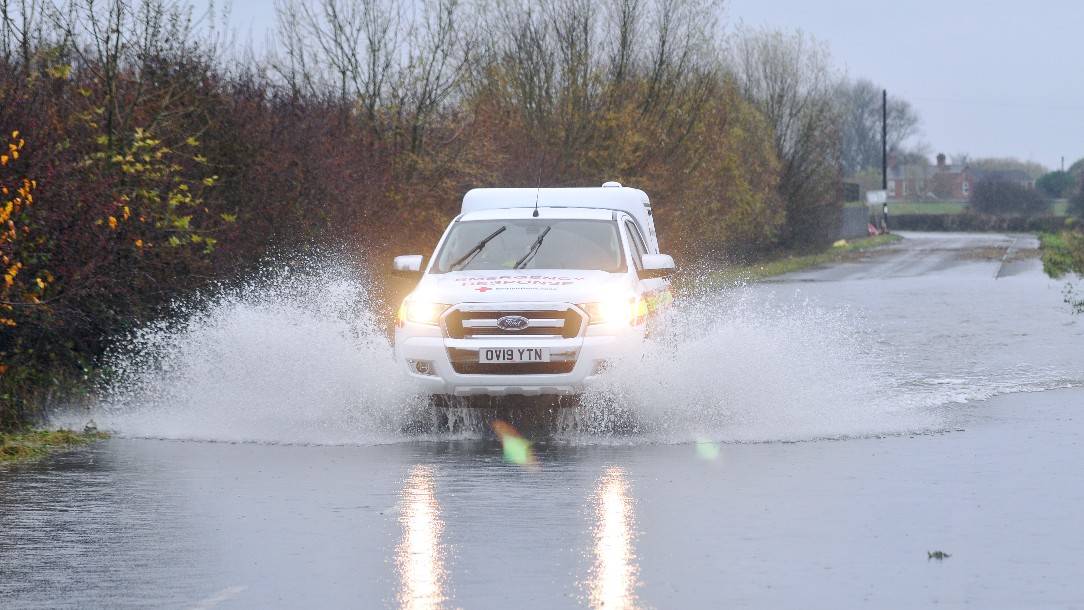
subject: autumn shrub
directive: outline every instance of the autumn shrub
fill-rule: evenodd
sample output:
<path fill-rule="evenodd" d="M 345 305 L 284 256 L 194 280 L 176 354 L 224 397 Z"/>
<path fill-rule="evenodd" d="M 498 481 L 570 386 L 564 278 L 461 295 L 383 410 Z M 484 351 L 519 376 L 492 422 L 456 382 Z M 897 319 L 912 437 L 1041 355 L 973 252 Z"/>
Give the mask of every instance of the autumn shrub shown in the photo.
<path fill-rule="evenodd" d="M 154 124 L 157 133 L 137 126 L 126 132 L 102 120 L 108 100 L 143 86 L 131 75 L 120 74 L 108 89 L 91 66 L 78 70 L 46 64 L 36 65 L 29 75 L 17 66 L 0 64 L 0 128 L 14 140 L 0 173 L 9 230 L 2 246 L 5 273 L 0 354 L 2 365 L 0 427 L 33 418 L 42 403 L 79 391 L 109 340 L 162 313 L 173 299 L 207 280 L 209 258 L 217 239 L 211 235 L 230 222 L 209 208 L 202 196 L 215 183 L 193 135 L 170 130 L 177 124 L 153 118 L 156 113 L 171 114 L 173 109 L 144 104 L 130 116 L 132 123 Z"/>
<path fill-rule="evenodd" d="M 700 129 L 704 148 L 680 165 L 660 164 L 653 168 L 645 187 L 656 202 L 656 214 L 669 245 L 686 262 L 707 258 L 717 259 L 738 256 L 757 256 L 773 248 L 777 242 L 786 217 L 784 201 L 778 190 L 779 163 L 770 144 L 770 129 L 758 113 L 731 88 L 724 86 Z"/>

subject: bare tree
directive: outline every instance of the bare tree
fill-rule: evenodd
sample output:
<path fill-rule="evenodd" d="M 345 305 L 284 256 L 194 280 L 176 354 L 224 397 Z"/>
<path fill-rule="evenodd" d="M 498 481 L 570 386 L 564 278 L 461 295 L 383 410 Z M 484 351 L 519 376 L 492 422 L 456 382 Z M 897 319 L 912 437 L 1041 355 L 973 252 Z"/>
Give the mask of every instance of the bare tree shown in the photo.
<path fill-rule="evenodd" d="M 403 15 L 400 3 L 377 0 L 277 0 L 275 6 L 278 18 L 278 37 L 284 57 L 272 56 L 272 67 L 294 92 L 315 95 L 331 94 L 343 101 L 356 103 L 366 118 L 375 125 L 379 109 L 388 104 L 390 99 L 389 90 L 399 63 L 399 53 L 402 42 Z"/>
<path fill-rule="evenodd" d="M 694 161 L 697 156 L 696 146 L 689 148 L 690 137 L 705 112 L 710 112 L 715 99 L 720 96 L 719 86 L 723 80 L 718 72 L 721 62 L 717 40 L 722 37 L 716 15 L 721 13 L 721 3 L 714 0 L 658 0 L 654 5 L 652 20 L 652 44 L 647 54 L 647 76 L 649 85 L 641 106 L 645 120 L 659 123 L 663 133 L 667 134 L 662 154 L 671 155 L 682 149 L 691 153 Z"/>
<path fill-rule="evenodd" d="M 71 53 L 75 69 L 83 73 L 102 90 L 101 127 L 109 149 L 116 149 L 119 140 L 125 140 L 134 129 L 132 122 L 138 108 L 147 117 L 139 127 L 153 128 L 155 123 L 185 109 L 174 107 L 191 89 L 169 74 L 176 66 L 202 62 L 209 66 L 214 63 L 218 50 L 213 39 L 195 39 L 191 6 L 178 0 L 71 0 L 65 3 L 53 5 L 48 14 L 51 24 L 62 34 L 66 50 Z"/>
<path fill-rule="evenodd" d="M 277 20 L 276 44 L 272 44 L 267 61 L 272 70 L 295 97 L 316 94 L 315 80 L 316 58 L 301 20 L 303 12 L 301 3 L 289 0 L 276 0 L 274 4 Z"/>
<path fill-rule="evenodd" d="M 605 28 L 605 44 L 608 50 L 611 82 L 617 87 L 621 87 L 632 71 L 638 70 L 642 57 L 640 39 L 643 26 L 645 0 L 609 0 L 605 13 L 608 17 L 608 22 Z"/>
<path fill-rule="evenodd" d="M 462 6 L 460 0 L 424 0 L 409 6 L 394 0 L 278 0 L 275 4 L 279 19 L 278 35 L 283 55 L 271 57 L 272 68 L 294 93 L 320 96 L 327 95 L 354 106 L 358 114 L 379 138 L 416 155 L 423 151 L 425 134 L 442 105 L 454 94 L 470 50 L 470 28 L 461 27 Z"/>
<path fill-rule="evenodd" d="M 509 1 L 497 3 L 493 8 L 496 17 L 489 23 L 485 34 L 490 50 L 487 56 L 490 60 L 483 78 L 476 85 L 488 86 L 494 79 L 499 84 L 506 80 L 504 88 L 511 96 L 507 101 L 522 112 L 526 125 L 538 139 L 543 137 L 544 130 L 552 123 L 557 111 L 556 102 L 560 67 L 553 39 L 554 35 L 547 21 L 545 8 L 529 3 Z"/>
<path fill-rule="evenodd" d="M 852 176 L 869 167 L 880 167 L 882 152 L 883 89 L 866 79 L 859 79 L 840 86 L 840 109 L 842 124 L 842 162 L 845 175 Z M 905 142 L 918 133 L 920 118 L 909 102 L 889 95 L 887 107 L 887 147 L 891 153 L 902 153 Z"/>
<path fill-rule="evenodd" d="M 840 174 L 840 118 L 836 102 L 841 79 L 832 68 L 827 48 L 800 31 L 790 34 L 768 29 L 757 30 L 739 29 L 731 40 L 730 58 L 733 77 L 744 97 L 749 100 L 762 112 L 773 129 L 776 152 L 782 164 L 780 191 L 787 205 L 786 243 L 800 247 L 817 246 L 829 239 L 838 225 Z"/>
<path fill-rule="evenodd" d="M 700 81 L 709 73 L 714 72 L 719 63 L 715 45 L 719 32 L 716 16 L 721 10 L 721 3 L 714 1 L 658 0 L 654 6 L 651 46 L 648 55 L 649 82 L 652 88 L 647 100 L 648 105 L 666 104 L 673 93 L 682 89 L 682 85 Z"/>
<path fill-rule="evenodd" d="M 471 72 L 475 95 L 487 86 L 505 89 L 507 102 L 519 112 L 538 144 L 537 151 L 553 151 L 550 166 L 575 181 L 580 173 L 617 172 L 637 166 L 637 158 L 669 157 L 682 147 L 714 98 L 719 82 L 718 23 L 712 18 L 718 5 L 717 0 L 548 0 L 540 3 L 523 0 L 493 0 L 494 18 L 485 29 L 487 68 Z M 635 137 L 634 133 L 657 133 L 666 137 Z"/>
<path fill-rule="evenodd" d="M 47 0 L 0 0 L 0 59 L 9 66 L 18 66 L 24 77 L 29 76 L 33 63 L 34 53 L 46 46 L 46 35 L 43 29 L 45 14 L 49 6 Z"/>
<path fill-rule="evenodd" d="M 408 149 L 416 155 L 422 152 L 426 132 L 445 103 L 451 101 L 466 70 L 466 64 L 477 41 L 470 33 L 475 31 L 471 25 L 461 23 L 464 13 L 460 0 L 432 0 L 421 7 L 423 18 L 414 21 L 413 37 L 418 43 L 410 46 L 407 58 L 408 71 L 398 89 L 400 99 L 395 106 L 406 111 L 402 123 L 408 127 Z"/>

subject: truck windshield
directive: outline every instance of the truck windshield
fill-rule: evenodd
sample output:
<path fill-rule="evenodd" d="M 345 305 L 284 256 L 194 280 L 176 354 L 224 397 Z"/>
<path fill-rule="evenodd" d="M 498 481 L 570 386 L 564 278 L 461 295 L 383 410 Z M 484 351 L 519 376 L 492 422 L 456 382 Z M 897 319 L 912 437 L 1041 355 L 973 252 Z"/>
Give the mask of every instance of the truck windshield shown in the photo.
<path fill-rule="evenodd" d="M 464 270 L 547 269 L 574 269 L 622 272 L 627 270 L 617 224 L 613 221 L 597 220 L 540 218 L 523 220 L 487 220 L 458 222 L 453 225 L 431 271 L 435 273 Z"/>

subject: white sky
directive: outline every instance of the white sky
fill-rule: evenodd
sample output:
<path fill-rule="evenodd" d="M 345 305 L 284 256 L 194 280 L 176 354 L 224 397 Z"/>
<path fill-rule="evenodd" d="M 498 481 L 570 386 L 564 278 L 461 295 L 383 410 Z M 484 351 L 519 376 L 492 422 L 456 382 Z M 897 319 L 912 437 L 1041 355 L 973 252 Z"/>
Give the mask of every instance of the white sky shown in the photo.
<path fill-rule="evenodd" d="M 829 45 L 836 66 L 853 78 L 864 77 L 913 105 L 922 119 L 920 139 L 930 145 L 930 153 L 967 153 L 974 157 L 1007 156 L 1041 163 L 1055 170 L 1084 156 L 1084 3 L 1079 0 L 1038 0 L 1009 2 L 1005 0 L 909 0 L 900 3 L 871 0 L 728 0 L 726 20 L 732 26 L 740 21 L 751 27 L 769 26 L 789 31 L 800 29 Z M 233 0 L 232 19 L 240 43 L 250 38 L 261 47 L 275 22 L 272 0 Z M 209 0 L 192 0 L 199 11 Z"/>

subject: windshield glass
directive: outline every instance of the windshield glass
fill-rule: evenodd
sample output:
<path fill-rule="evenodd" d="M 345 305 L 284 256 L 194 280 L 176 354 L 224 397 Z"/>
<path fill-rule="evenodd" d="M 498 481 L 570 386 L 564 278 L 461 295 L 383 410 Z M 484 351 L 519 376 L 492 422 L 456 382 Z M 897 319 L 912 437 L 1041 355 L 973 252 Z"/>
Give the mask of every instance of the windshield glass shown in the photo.
<path fill-rule="evenodd" d="M 438 273 L 461 270 L 558 269 L 602 270 L 609 272 L 624 272 L 626 268 L 617 223 L 605 220 L 553 219 L 538 218 L 521 220 L 491 220 L 458 222 L 454 224 L 437 257 L 431 272 Z"/>

